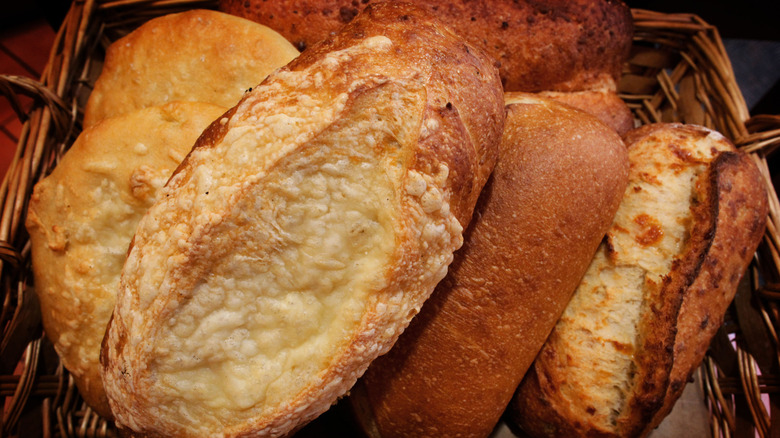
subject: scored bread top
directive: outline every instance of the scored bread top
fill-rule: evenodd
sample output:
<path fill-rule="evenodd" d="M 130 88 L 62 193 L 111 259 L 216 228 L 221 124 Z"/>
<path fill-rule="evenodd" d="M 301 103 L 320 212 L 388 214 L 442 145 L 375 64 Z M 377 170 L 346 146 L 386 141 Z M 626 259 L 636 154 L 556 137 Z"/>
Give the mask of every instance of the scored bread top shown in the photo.
<path fill-rule="evenodd" d="M 635 129 L 626 136 L 631 164 L 630 181 L 613 224 L 566 310 L 519 389 L 510 409 L 512 419 L 531 434 L 542 436 L 583 435 L 614 436 L 645 436 L 669 410 L 681 391 L 681 386 L 699 362 L 714 332 L 702 329 L 712 321 L 720 321 L 760 237 L 766 209 L 763 188 L 755 167 L 721 134 L 695 125 L 657 124 Z M 693 296 L 707 317 L 701 318 L 680 311 L 683 302 Z M 677 352 L 695 347 L 701 354 L 696 361 L 681 360 Z M 714 273 L 730 282 L 717 285 L 707 280 L 707 287 L 692 287 Z M 738 249 L 738 256 L 723 257 L 723 241 Z M 699 325 L 700 331 L 679 330 L 689 324 Z M 730 162 L 734 172 L 722 172 L 723 162 Z M 739 218 L 740 226 L 725 225 Z M 680 365 L 686 371 L 671 371 Z"/>
<path fill-rule="evenodd" d="M 615 90 L 623 64 L 630 50 L 633 33 L 633 22 L 629 8 L 620 0 L 545 0 L 541 1 L 435 0 L 407 0 L 427 10 L 454 29 L 456 33 L 477 47 L 481 48 L 497 61 L 505 91 L 523 91 L 605 89 Z M 372 4 L 377 0 L 220 0 L 220 10 L 247 18 L 275 29 L 302 50 L 331 35 L 347 23 L 368 4 Z"/>
<path fill-rule="evenodd" d="M 480 197 L 464 243 L 445 277 L 392 350 L 374 361 L 349 397 L 362 425 L 371 437 L 413 437 L 488 436 L 499 420 L 515 389 L 563 310 L 611 222 L 627 183 L 628 163 L 625 147 L 620 136 L 593 116 L 554 101 L 529 94 L 506 93 L 507 119 L 495 170 Z"/>
<path fill-rule="evenodd" d="M 234 106 L 246 90 L 257 85 L 272 71 L 286 64 L 298 55 L 298 51 L 281 35 L 267 27 L 245 19 L 216 11 L 198 9 L 166 15 L 149 20 L 134 31 L 109 46 L 103 67 L 85 107 L 83 125 L 87 127 L 107 118 L 149 106 L 159 105 L 178 100 L 207 102 L 227 108 Z"/>
<path fill-rule="evenodd" d="M 684 296 L 677 319 L 673 364 L 669 377 L 669 386 L 663 401 L 663 405 L 655 414 L 643 432 L 647 433 L 657 427 L 671 410 L 706 353 L 712 338 L 723 323 L 724 314 L 734 297 L 739 283 L 748 266 L 763 236 L 768 218 L 768 200 L 763 178 L 751 158 L 747 154 L 726 152 L 721 154 L 713 161 L 702 185 L 709 191 L 707 197 L 713 200 L 709 205 L 701 205 L 699 209 L 710 209 L 708 213 L 701 212 L 697 214 L 709 217 L 710 223 L 706 226 L 714 235 L 703 237 L 708 246 L 706 253 L 697 260 L 695 279 L 690 283 Z M 633 131 L 627 140 L 633 142 L 641 141 L 645 137 L 657 136 L 670 143 L 676 141 L 658 125 L 650 125 Z M 702 131 L 689 127 L 688 136 L 707 135 Z"/>
<path fill-rule="evenodd" d="M 161 199 L 141 221 L 123 271 L 118 302 L 104 342 L 102 358 L 104 381 L 118 424 L 139 433 L 184 436 L 281 436 L 319 415 L 348 390 L 375 357 L 387 351 L 445 273 L 481 189 L 493 167 L 505 115 L 498 73 L 483 52 L 469 46 L 424 12 L 406 4 L 388 3 L 369 8 L 341 33 L 311 49 L 252 90 L 241 102 L 209 127 L 167 185 Z"/>
<path fill-rule="evenodd" d="M 197 102 L 174 102 L 163 106 L 146 108 L 107 120 L 83 131 L 50 175 L 36 185 L 30 200 L 26 224 L 31 240 L 35 289 L 40 301 L 45 331 L 88 404 L 107 419 L 111 416 L 99 372 L 100 344 L 113 308 L 120 275 L 130 241 L 140 218 L 156 199 L 159 191 L 189 151 L 202 131 L 225 111 L 223 107 Z"/>

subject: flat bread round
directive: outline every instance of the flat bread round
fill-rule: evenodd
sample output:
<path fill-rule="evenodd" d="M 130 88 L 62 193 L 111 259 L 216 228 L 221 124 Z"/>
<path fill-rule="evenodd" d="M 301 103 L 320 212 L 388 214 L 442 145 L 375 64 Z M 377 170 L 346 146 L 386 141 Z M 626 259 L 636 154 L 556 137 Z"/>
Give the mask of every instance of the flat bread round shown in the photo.
<path fill-rule="evenodd" d="M 146 107 L 182 100 L 206 102 L 229 108 L 235 105 L 246 90 L 259 84 L 269 73 L 298 56 L 298 52 L 284 37 L 267 27 L 242 18 L 219 12 L 206 10 L 194 10 L 162 16 L 149 21 L 131 33 L 112 44 L 108 50 L 103 68 L 84 110 L 84 127 L 91 126 L 103 119 Z"/>
<path fill-rule="evenodd" d="M 114 306 L 120 273 L 137 223 L 156 198 L 157 193 L 192 147 L 200 133 L 224 112 L 224 108 L 204 103 L 180 102 L 145 109 L 107 120 L 84 131 L 51 174 L 36 185 L 30 202 L 26 225 L 31 237 L 35 287 L 41 303 L 44 327 L 66 367 L 74 376 L 81 393 L 93 409 L 108 418 L 110 414 L 99 372 L 99 351 L 104 332 Z"/>

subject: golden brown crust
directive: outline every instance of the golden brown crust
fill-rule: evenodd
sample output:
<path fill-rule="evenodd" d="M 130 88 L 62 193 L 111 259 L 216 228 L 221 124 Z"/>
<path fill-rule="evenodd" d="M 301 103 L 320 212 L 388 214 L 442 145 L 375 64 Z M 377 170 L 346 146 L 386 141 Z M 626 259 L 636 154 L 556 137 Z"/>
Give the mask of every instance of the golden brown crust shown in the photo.
<path fill-rule="evenodd" d="M 99 372 L 98 357 L 101 339 L 115 301 L 115 291 L 129 242 L 139 219 L 156 198 L 158 191 L 188 152 L 203 129 L 224 111 L 222 107 L 196 102 L 176 102 L 159 107 L 149 108 L 107 120 L 83 131 L 52 173 L 36 185 L 30 201 L 26 225 L 31 237 L 33 269 L 36 292 L 40 300 L 44 326 L 46 333 L 79 387 L 80 393 L 92 408 L 107 418 L 111 416 Z"/>
<path fill-rule="evenodd" d="M 122 277 L 118 302 L 104 344 L 103 371 L 109 397 L 119 424 L 140 433 L 202 436 L 216 431 L 229 436 L 281 436 L 316 417 L 347 391 L 373 358 L 387 351 L 445 273 L 454 251 L 462 242 L 462 225 L 468 222 L 479 193 L 495 163 L 505 116 L 499 74 L 485 54 L 463 42 L 424 11 L 406 4 L 389 3 L 372 6 L 331 39 L 314 46 L 246 95 L 239 104 L 210 126 L 166 186 L 166 199 L 154 205 L 139 226 Z M 223 353 L 222 344 L 249 335 L 246 345 Z M 352 251 L 353 240 L 370 244 Z"/>
<path fill-rule="evenodd" d="M 84 126 L 90 126 L 104 119 L 143 108 L 180 100 L 205 102 L 229 108 L 236 104 L 246 90 L 258 84 L 272 71 L 284 65 L 297 56 L 298 52 L 286 39 L 273 30 L 248 20 L 215 11 L 198 9 L 154 18 L 109 46 L 104 64 L 84 110 Z"/>
<path fill-rule="evenodd" d="M 612 90 L 586 90 L 584 91 L 556 92 L 540 92 L 541 96 L 547 97 L 574 107 L 589 113 L 593 115 L 606 124 L 616 130 L 617 133 L 622 136 L 635 127 L 635 122 L 633 114 L 627 104 Z"/>
<path fill-rule="evenodd" d="M 590 115 L 548 99 L 516 93 L 507 101 L 508 115 L 497 166 L 478 203 L 475 218 L 449 272 L 412 323 L 390 352 L 374 361 L 350 398 L 368 434 L 375 437 L 434 436 L 488 436 L 498 421 L 514 390 L 554 325 L 611 222 L 627 182 L 628 164 L 624 143 L 616 133 Z"/>
<path fill-rule="evenodd" d="M 760 240 L 767 212 L 764 188 L 754 165 L 720 134 L 698 126 L 656 123 L 633 130 L 625 137 L 632 159 L 631 181 L 612 228 L 587 273 L 575 297 L 515 395 L 509 409 L 511 420 L 532 436 L 645 436 L 663 419 L 681 393 L 686 380 L 700 362 L 736 290 L 736 286 Z M 613 314 L 623 308 L 621 320 L 637 317 L 634 328 L 621 328 L 617 320 L 602 319 L 602 314 L 591 314 L 584 302 L 600 300 Z M 630 295 L 635 303 L 621 307 L 622 296 L 629 296 L 629 288 L 617 288 L 633 272 L 644 272 L 641 300 Z M 607 348 L 624 330 L 631 330 L 633 340 L 613 352 Z M 620 363 L 631 357 L 623 372 L 605 373 L 607 362 Z M 573 378 L 571 374 L 591 363 L 591 356 L 603 365 Z M 662 259 L 650 256 L 649 247 L 657 254 L 668 254 L 669 270 L 664 275 Z M 591 330 L 600 334 L 591 341 L 574 330 Z M 599 402 L 613 406 L 609 419 L 602 415 L 604 408 Z M 604 396 L 604 388 L 622 388 L 620 393 Z"/>
<path fill-rule="evenodd" d="M 723 153 L 714 162 L 708 175 L 707 187 L 712 201 L 711 224 L 706 251 L 698 260 L 696 276 L 685 292 L 677 323 L 677 335 L 674 347 L 674 362 L 663 407 L 655 414 L 645 431 L 648 432 L 657 426 L 670 412 L 696 368 L 701 362 L 715 333 L 722 324 L 724 315 L 734 296 L 738 285 L 762 238 L 767 221 L 768 205 L 763 180 L 757 168 L 751 161 L 750 157 L 741 153 Z"/>
<path fill-rule="evenodd" d="M 435 171 L 429 166 L 442 159 L 451 163 L 449 184 L 459 196 L 451 200 L 453 212 L 462 224 L 468 224 L 481 187 L 494 167 L 498 147 L 474 147 L 501 137 L 505 116 L 504 111 L 496 111 L 496 106 L 503 106 L 503 96 L 500 89 L 492 87 L 496 72 L 484 53 L 457 37 L 447 27 L 431 15 L 420 21 L 428 28 L 418 33 L 406 29 L 418 25 L 416 13 L 408 15 L 402 12 L 407 8 L 411 11 L 422 11 L 407 4 L 370 8 L 365 15 L 366 22 L 344 28 L 336 37 L 328 39 L 310 49 L 311 53 L 292 62 L 289 66 L 290 71 L 302 70 L 327 53 L 345 48 L 357 38 L 365 38 L 375 35 L 386 35 L 397 41 L 397 52 L 402 50 L 404 59 L 412 59 L 433 70 L 424 73 L 430 75 L 426 84 L 428 99 L 424 116 L 427 123 L 444 129 L 425 129 L 426 136 L 421 140 L 421 152 L 414 157 L 414 167 L 423 172 Z M 380 59 L 375 62 L 387 62 L 380 69 L 409 68 Z M 370 20 L 384 24 L 384 28 L 374 30 L 365 23 Z M 441 148 L 442 144 L 461 144 L 457 147 Z M 455 70 L 460 74 L 450 74 L 449 68 Z M 419 41 L 427 37 L 430 41 Z"/>
<path fill-rule="evenodd" d="M 614 89 L 631 44 L 633 24 L 629 9 L 623 2 L 616 0 L 581 0 L 469 1 L 411 0 L 435 15 L 474 45 L 482 48 L 497 61 L 506 91 L 574 90 L 597 89 L 607 86 Z M 333 33 L 349 21 L 371 1 L 321 0 L 270 1 L 220 0 L 220 10 L 247 18 L 266 25 L 280 32 L 301 50 Z"/>

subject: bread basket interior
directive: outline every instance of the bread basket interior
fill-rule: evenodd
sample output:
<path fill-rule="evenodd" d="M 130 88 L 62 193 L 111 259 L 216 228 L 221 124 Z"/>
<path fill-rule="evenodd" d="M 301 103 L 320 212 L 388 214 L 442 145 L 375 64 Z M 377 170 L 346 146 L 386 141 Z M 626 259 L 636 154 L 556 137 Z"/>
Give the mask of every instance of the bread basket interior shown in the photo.
<path fill-rule="evenodd" d="M 618 94 L 630 107 L 638 123 L 681 122 L 707 126 L 721 132 L 752 157 L 763 174 L 770 196 L 770 215 L 766 235 L 697 376 L 704 398 L 699 401 L 709 410 L 711 436 L 775 436 L 780 433 L 780 416 L 776 415 L 780 361 L 777 330 L 780 317 L 780 240 L 778 234 L 780 207 L 769 167 L 780 140 L 780 115 L 750 115 L 716 28 L 692 14 L 668 14 L 634 9 L 635 32 L 633 50 L 623 72 Z M 23 94 L 35 100 L 29 112 L 19 115 L 24 124 L 15 157 L 0 188 L 1 217 L 0 224 L 0 284 L 2 295 L 0 361 L 0 393 L 4 406 L 0 428 L 0 436 L 117 436 L 112 423 L 91 411 L 85 404 L 42 330 L 40 312 L 32 280 L 29 244 L 24 225 L 27 204 L 34 184 L 49 173 L 79 134 L 83 109 L 108 45 L 154 16 L 195 8 L 216 8 L 215 1 L 184 1 L 124 0 L 109 2 L 88 0 L 74 2 L 59 30 L 43 76 L 38 81 L 0 74 L 0 92 L 13 103 Z M 342 436 L 328 417 L 318 420 L 319 433 L 311 436 Z"/>

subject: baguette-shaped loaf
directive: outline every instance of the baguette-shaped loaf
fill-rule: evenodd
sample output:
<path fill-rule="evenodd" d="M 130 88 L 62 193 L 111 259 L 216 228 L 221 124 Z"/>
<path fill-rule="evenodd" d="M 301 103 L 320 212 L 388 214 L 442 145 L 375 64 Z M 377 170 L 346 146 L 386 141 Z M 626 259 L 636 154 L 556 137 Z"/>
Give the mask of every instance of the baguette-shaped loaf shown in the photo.
<path fill-rule="evenodd" d="M 529 436 L 590 436 L 623 437 L 645 436 L 671 409 L 688 378 L 701 361 L 711 339 L 762 236 L 767 214 L 766 192 L 756 166 L 719 133 L 697 126 L 656 123 L 639 128 L 626 135 L 631 165 L 630 182 L 610 230 L 573 297 L 511 403 L 510 416 Z"/>
<path fill-rule="evenodd" d="M 467 44 L 422 10 L 404 3 L 387 3 L 370 7 L 334 37 L 317 45 L 259 85 L 206 131 L 164 189 L 163 197 L 140 222 L 121 279 L 117 304 L 104 343 L 102 361 L 106 389 L 118 424 L 139 434 L 181 436 L 282 436 L 323 412 L 352 386 L 374 358 L 387 351 L 446 273 L 481 190 L 494 166 L 505 116 L 500 78 L 488 56 Z"/>
<path fill-rule="evenodd" d="M 84 127 L 92 126 L 101 120 L 143 108 L 181 100 L 207 102 L 227 108 L 234 106 L 241 98 L 246 90 L 257 85 L 272 71 L 286 64 L 299 54 L 289 41 L 272 29 L 249 20 L 216 11 L 196 9 L 162 16 L 149 20 L 134 31 L 110 45 L 101 71 L 84 109 Z"/>
<path fill-rule="evenodd" d="M 432 13 L 475 46 L 483 49 L 498 62 L 501 77 L 506 91 L 533 91 L 554 90 L 565 91 L 608 88 L 615 91 L 624 59 L 629 55 L 633 33 L 633 22 L 629 8 L 619 0 L 409 0 Z M 219 8 L 223 11 L 253 20 L 278 31 L 301 50 L 333 33 L 350 20 L 363 8 L 378 0 L 220 0 Z"/>
<path fill-rule="evenodd" d="M 92 408 L 105 417 L 111 416 L 101 380 L 99 367 L 100 345 L 115 302 L 116 291 L 129 244 L 139 220 L 156 199 L 158 192 L 191 149 L 197 138 L 210 123 L 224 113 L 225 108 L 198 102 L 175 102 L 159 107 L 151 107 L 107 120 L 83 131 L 50 175 L 36 185 L 30 200 L 26 223 L 30 235 L 35 289 L 40 301 L 45 332 L 76 382 L 80 393 Z"/>
<path fill-rule="evenodd" d="M 625 146 L 618 134 L 591 115 L 537 95 L 507 94 L 507 118 L 496 168 L 477 205 L 471 226 L 448 274 L 390 352 L 374 361 L 349 397 L 365 430 L 373 437 L 486 437 L 494 429 L 519 383 L 568 302 L 612 220 L 628 180 L 628 162 Z"/>

